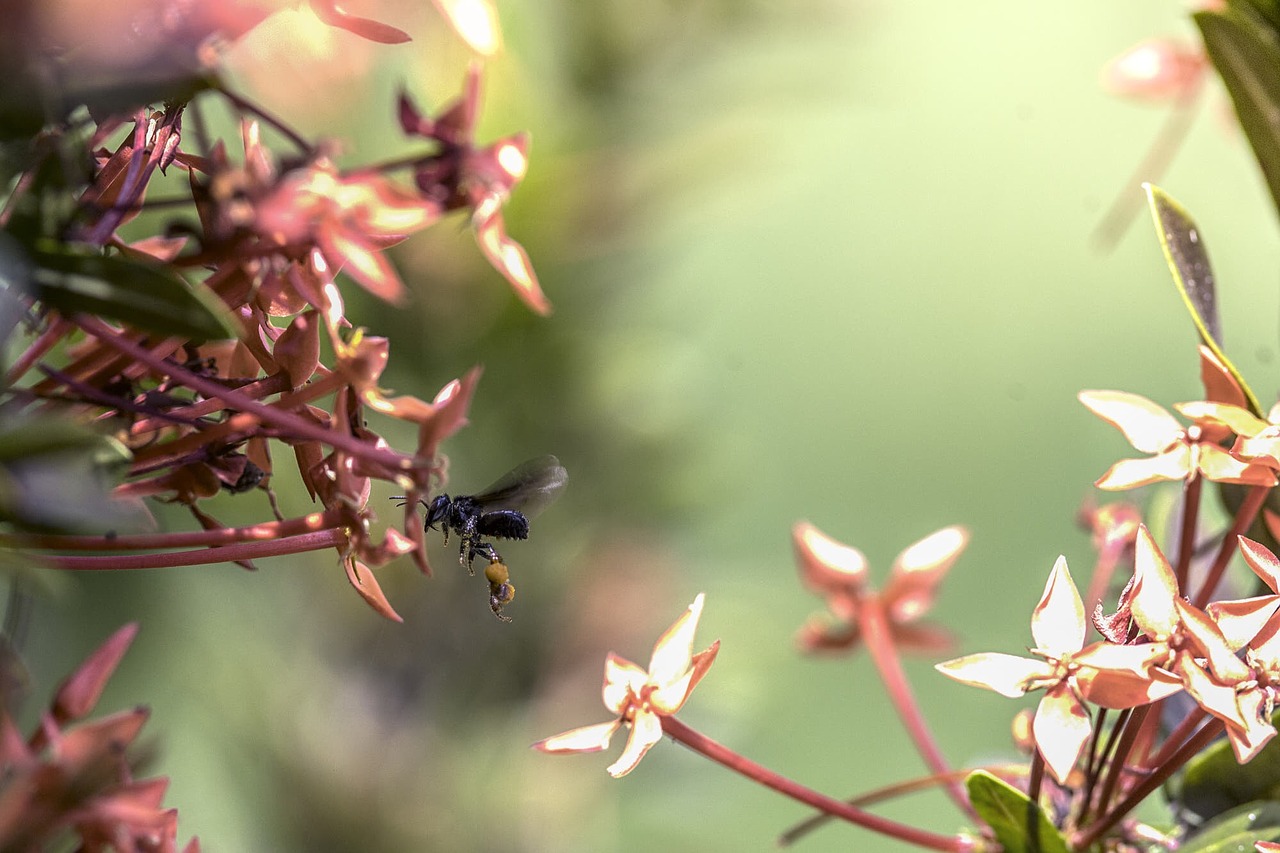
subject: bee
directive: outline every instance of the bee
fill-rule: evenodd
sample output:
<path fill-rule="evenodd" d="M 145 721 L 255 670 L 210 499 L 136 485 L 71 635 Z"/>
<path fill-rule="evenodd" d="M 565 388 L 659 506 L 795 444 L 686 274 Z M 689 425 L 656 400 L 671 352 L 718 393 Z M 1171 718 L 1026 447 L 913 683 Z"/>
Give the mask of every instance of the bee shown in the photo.
<path fill-rule="evenodd" d="M 459 537 L 460 562 L 474 575 L 472 564 L 477 556 L 485 557 L 492 563 L 501 563 L 501 557 L 491 543 L 483 542 L 484 538 L 522 540 L 528 538 L 530 518 L 555 499 L 567 483 L 567 472 L 554 455 L 548 455 L 527 461 L 513 469 L 484 490 L 473 495 L 450 496 L 442 493 L 429 501 L 420 501 L 426 509 L 424 529 L 430 531 L 439 525 L 447 545 L 450 530 Z"/>

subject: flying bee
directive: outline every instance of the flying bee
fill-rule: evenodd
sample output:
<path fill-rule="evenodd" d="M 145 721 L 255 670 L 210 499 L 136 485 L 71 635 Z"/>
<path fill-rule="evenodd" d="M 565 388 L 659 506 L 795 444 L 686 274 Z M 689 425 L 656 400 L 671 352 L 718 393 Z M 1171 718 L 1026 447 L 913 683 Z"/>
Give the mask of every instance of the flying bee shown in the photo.
<path fill-rule="evenodd" d="M 426 509 L 425 530 L 433 530 L 438 523 L 447 544 L 450 531 L 456 533 L 460 541 L 460 562 L 473 574 L 472 562 L 478 555 L 500 565 L 502 559 L 492 544 L 484 542 L 484 538 L 523 540 L 528 537 L 529 519 L 556 498 L 567 482 L 567 472 L 554 455 L 546 455 L 526 462 L 507 473 L 486 489 L 473 495 L 461 495 L 452 498 L 447 494 L 441 494 L 429 501 L 420 501 Z"/>

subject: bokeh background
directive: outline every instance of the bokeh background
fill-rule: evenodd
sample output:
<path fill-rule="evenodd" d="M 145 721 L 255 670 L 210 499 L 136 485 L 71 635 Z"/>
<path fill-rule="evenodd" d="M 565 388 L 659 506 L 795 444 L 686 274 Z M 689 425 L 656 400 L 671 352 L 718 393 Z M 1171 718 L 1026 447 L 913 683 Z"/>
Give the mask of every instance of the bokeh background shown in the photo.
<path fill-rule="evenodd" d="M 549 757 L 527 750 L 534 739 L 605 718 L 598 691 L 606 651 L 646 663 L 654 640 L 700 590 L 708 593 L 700 644 L 722 639 L 722 654 L 681 718 L 750 757 L 833 795 L 849 795 L 923 773 L 865 655 L 811 661 L 793 651 L 793 631 L 821 604 L 796 582 L 788 530 L 800 518 L 865 551 L 881 579 L 898 550 L 947 523 L 968 525 L 974 541 L 946 583 L 935 617 L 957 633 L 956 653 L 1026 648 L 1029 614 L 1059 553 L 1085 578 L 1094 555 L 1073 518 L 1092 482 L 1128 445 L 1075 401 L 1079 388 L 1130 389 L 1167 404 L 1198 395 L 1194 333 L 1174 291 L 1144 210 L 1108 253 L 1090 235 L 1157 135 L 1168 110 L 1107 97 L 1097 80 L 1104 62 L 1144 37 L 1195 35 L 1179 4 L 1152 1 L 1049 4 L 1010 0 L 952 4 L 849 0 L 649 2 L 498 2 L 506 49 L 487 64 L 481 141 L 525 129 L 533 134 L 531 172 L 508 208 L 508 230 L 528 248 L 556 314 L 531 317 L 479 255 L 462 218 L 449 220 L 392 253 L 416 297 L 394 312 L 350 289 L 352 319 L 394 342 L 386 385 L 424 398 L 477 363 L 485 368 L 468 427 L 448 444 L 453 490 L 474 491 L 526 458 L 555 452 L 571 472 L 565 496 L 535 522 L 531 540 L 504 548 L 520 593 L 503 625 L 489 615 L 484 580 L 467 576 L 434 537 L 435 579 L 425 580 L 406 560 L 379 573 L 405 624 L 385 623 L 352 594 L 331 554 L 266 563 L 254 574 L 230 566 L 65 578 L 35 604 L 27 653 L 41 695 L 118 624 L 137 619 L 143 628 L 104 705 L 151 704 L 156 771 L 170 775 L 183 838 L 197 832 L 206 851 L 762 851 L 806 810 L 667 743 L 621 782 L 604 774 L 611 756 Z M 405 153 L 393 111 L 400 86 L 432 110 L 456 96 L 471 56 L 427 3 L 350 1 L 346 8 L 409 30 L 413 43 L 385 48 L 320 25 L 306 8 L 285 10 L 231 51 L 233 79 L 308 135 L 341 137 L 351 165 Z M 1226 346 L 1266 403 L 1274 399 L 1279 322 L 1276 215 L 1216 82 L 1162 185 L 1197 216 L 1219 275 Z M 906 664 L 946 755 L 959 765 L 1010 758 L 1009 719 L 1020 704 L 943 680 L 920 658 Z M 963 821 L 939 795 L 915 795 L 879 810 L 942 831 Z M 840 825 L 806 839 L 805 851 L 907 849 Z M 265 499 L 250 493 L 212 509 L 228 523 L 260 517 Z M 283 477 L 275 483 L 288 513 L 306 510 L 305 494 Z"/>

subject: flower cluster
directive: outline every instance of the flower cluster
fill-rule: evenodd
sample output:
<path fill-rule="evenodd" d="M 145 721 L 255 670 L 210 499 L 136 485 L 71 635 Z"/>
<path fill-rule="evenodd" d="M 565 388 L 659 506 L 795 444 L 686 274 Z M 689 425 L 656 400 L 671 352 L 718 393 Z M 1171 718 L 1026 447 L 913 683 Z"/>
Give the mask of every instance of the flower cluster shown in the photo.
<path fill-rule="evenodd" d="M 0 848 L 7 850 L 59 849 L 75 838 L 81 851 L 133 850 L 142 853 L 174 853 L 177 849 L 177 810 L 161 806 L 168 784 L 167 778 L 135 779 L 127 754 L 149 716 L 147 708 L 139 707 L 87 721 L 107 682 L 137 633 L 137 625 L 128 625 L 116 632 L 63 682 L 36 730 L 24 739 L 7 713 L 0 713 L 0 761 L 5 769 L 0 785 Z M 194 839 L 183 848 L 184 853 L 199 853 L 199 842 Z"/>
<path fill-rule="evenodd" d="M 26 487 L 0 520 L 16 522 L 4 545 L 48 551 L 42 564 L 63 569 L 113 569 L 235 562 L 250 569 L 257 558 L 333 547 L 353 588 L 381 614 L 398 620 L 372 570 L 406 554 L 430 575 L 417 501 L 441 487 L 445 475 L 440 444 L 464 424 L 480 369 L 445 385 L 433 399 L 390 395 L 378 385 L 391 357 L 387 340 L 350 327 L 340 286 L 344 277 L 387 302 L 403 302 L 407 290 L 384 250 L 457 209 L 468 211 L 482 252 L 535 312 L 550 311 L 524 249 L 507 235 L 501 210 L 527 168 L 527 136 L 519 134 L 482 146 L 473 137 L 480 110 L 480 66 L 469 69 L 462 98 L 428 118 L 404 95 L 388 107 L 417 149 L 393 162 L 339 170 L 332 141 L 311 141 L 218 80 L 216 43 L 239 38 L 266 14 L 251 4 L 230 3 L 216 15 L 198 4 L 165 20 L 194 48 L 186 63 L 146 68 L 151 75 L 166 71 L 191 90 L 155 106 L 137 68 L 116 69 L 127 104 L 87 102 L 94 122 L 65 116 L 35 139 L 0 217 L 0 250 L 27 278 L 4 292 L 4 308 L 23 318 L 31 339 L 5 374 L 0 394 L 10 432 L 53 437 L 8 451 L 0 435 L 0 465 L 15 478 L 37 484 L 76 476 L 65 468 L 68 423 L 84 425 L 75 438 L 96 461 L 105 454 L 123 466 L 123 482 L 68 503 Z M 226 526 L 203 505 L 216 494 L 265 493 L 273 517 L 243 527 Z M 320 510 L 287 519 L 276 505 L 272 484 L 281 473 L 280 451 L 293 457 L 297 477 Z M 144 497 L 186 506 L 199 530 L 172 534 L 133 534 L 145 521 Z M 347 14 L 331 2 L 312 1 L 321 20 L 377 41 L 396 44 L 408 37 L 393 27 Z M 369 498 L 374 480 L 386 481 L 407 498 L 400 528 L 377 534 Z M 219 99 L 239 117 L 238 145 L 208 138 L 199 114 Z M 416 447 L 397 451 L 381 436 L 377 419 L 405 421 L 417 430 Z M 90 165 L 63 186 L 47 187 L 44 174 L 72 161 Z M 149 199 L 150 186 L 177 172 L 186 190 L 176 197 Z M 444 3 L 449 19 L 475 41 L 474 14 Z M 35 20 L 12 22 L 34 46 L 49 39 Z M 284 138 L 293 149 L 284 153 L 263 144 L 265 131 Z M 102 512 L 103 504 L 134 509 L 133 519 Z M 143 220 L 138 215 L 155 210 L 174 218 Z M 78 556 L 75 551 L 111 551 L 109 556 Z"/>

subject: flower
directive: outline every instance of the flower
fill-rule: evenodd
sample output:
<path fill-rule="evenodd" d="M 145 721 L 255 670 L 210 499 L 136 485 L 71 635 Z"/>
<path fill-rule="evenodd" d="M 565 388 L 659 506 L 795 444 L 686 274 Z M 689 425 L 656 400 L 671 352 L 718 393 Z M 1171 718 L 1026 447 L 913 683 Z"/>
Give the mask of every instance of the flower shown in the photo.
<path fill-rule="evenodd" d="M 1040 660 L 999 653 L 980 653 L 937 664 L 938 671 L 962 683 L 983 687 L 1015 699 L 1034 689 L 1045 689 L 1032 723 L 1032 737 L 1052 776 L 1063 784 L 1077 762 L 1091 733 L 1090 715 L 1084 704 L 1085 700 L 1111 708 L 1130 708 L 1182 689 L 1180 683 L 1156 677 L 1151 666 L 1166 650 L 1156 643 L 1124 646 L 1101 642 L 1085 646 L 1086 621 L 1083 603 L 1070 574 L 1065 557 L 1059 557 L 1052 570 L 1042 597 L 1032 614 L 1031 627 L 1036 646 L 1031 650 Z"/>
<path fill-rule="evenodd" d="M 903 550 L 894 561 L 886 587 L 882 594 L 870 589 L 866 581 L 867 560 L 859 550 L 831 539 L 806 521 L 793 526 L 793 542 L 802 579 L 809 588 L 826 598 L 830 614 L 836 618 L 834 623 L 823 617 L 812 618 L 797 634 L 797 644 L 807 652 L 850 649 L 861 640 L 860 616 L 871 597 L 877 597 L 893 637 L 898 644 L 923 649 L 934 649 L 947 645 L 950 639 L 939 629 L 915 624 L 931 608 L 938 586 L 968 543 L 969 533 L 961 526 L 950 526 L 937 531 Z"/>
<path fill-rule="evenodd" d="M 548 753 L 581 753 L 601 751 L 608 746 L 612 736 L 625 722 L 632 729 L 622 756 L 607 769 L 616 778 L 628 774 L 646 753 L 662 736 L 662 718 L 677 713 L 711 665 L 718 651 L 719 640 L 697 655 L 691 654 L 693 637 L 703 607 L 704 595 L 700 593 L 689 608 L 655 643 L 648 672 L 611 652 L 606 661 L 603 694 L 604 705 L 617 716 L 613 721 L 582 727 L 556 735 L 533 744 L 533 748 Z"/>
<path fill-rule="evenodd" d="M 1221 483 L 1274 486 L 1277 477 L 1264 466 L 1236 459 L 1218 444 L 1243 416 L 1256 421 L 1246 410 L 1233 405 L 1202 402 L 1178 404 L 1175 408 L 1196 423 L 1184 428 L 1168 411 L 1140 395 L 1116 391 L 1081 391 L 1078 396 L 1081 402 L 1098 416 L 1118 428 L 1137 450 L 1154 455 L 1146 459 L 1125 459 L 1114 464 L 1096 483 L 1097 487 L 1108 490 L 1130 489 L 1163 480 L 1177 481 L 1199 476 Z"/>
<path fill-rule="evenodd" d="M 400 123 L 405 134 L 433 140 L 443 150 L 419 162 L 415 170 L 415 179 L 422 197 L 443 205 L 445 210 L 469 209 L 475 238 L 482 252 L 493 267 L 506 278 L 522 301 L 532 310 L 543 315 L 550 314 L 551 306 L 541 289 L 529 258 L 523 247 L 507 235 L 502 210 L 515 186 L 522 180 L 528 167 L 528 134 L 518 134 L 502 138 L 487 146 L 477 147 L 473 138 L 479 110 L 481 74 L 479 65 L 473 65 L 467 76 L 463 95 L 434 119 L 424 116 L 406 94 L 401 95 L 399 106 Z"/>

